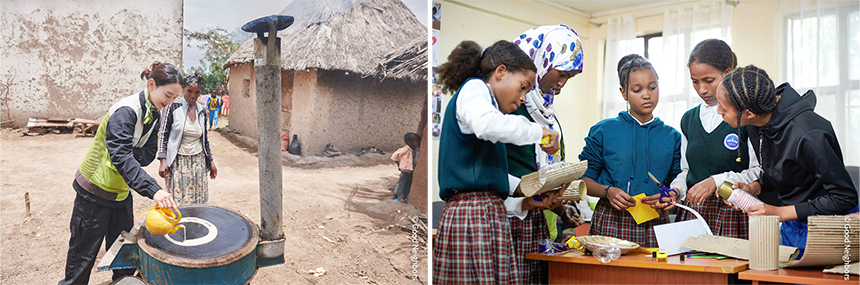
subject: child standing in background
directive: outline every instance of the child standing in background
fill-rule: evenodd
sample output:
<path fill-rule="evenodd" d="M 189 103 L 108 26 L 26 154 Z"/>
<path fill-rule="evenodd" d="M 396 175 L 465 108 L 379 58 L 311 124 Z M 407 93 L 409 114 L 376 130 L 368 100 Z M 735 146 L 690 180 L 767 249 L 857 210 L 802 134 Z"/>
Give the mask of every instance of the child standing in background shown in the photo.
<path fill-rule="evenodd" d="M 413 175 L 413 171 L 417 163 L 418 155 L 418 150 L 420 146 L 421 137 L 415 133 L 409 133 L 404 136 L 404 141 L 407 145 L 399 149 L 394 153 L 392 154 L 391 159 L 396 162 L 401 173 L 398 181 L 395 187 L 395 196 L 393 202 L 399 202 L 408 203 L 408 197 L 411 187 Z"/>
<path fill-rule="evenodd" d="M 510 191 L 505 143 L 521 145 L 538 144 L 544 136 L 549 136 L 551 142 L 542 148 L 545 152 L 554 153 L 559 150 L 558 133 L 544 128 L 522 116 L 509 115 L 525 102 L 525 95 L 534 86 L 536 68 L 531 59 L 515 44 L 505 41 L 499 41 L 483 51 L 477 43 L 464 40 L 453 50 L 439 70 L 443 87 L 448 90 L 458 90 L 449 102 L 444 116 L 440 139 L 438 173 L 440 198 L 446 202 L 438 227 L 438 235 L 433 241 L 433 279 L 435 284 L 519 284 L 510 226 L 503 200 L 519 191 Z"/>
<path fill-rule="evenodd" d="M 220 100 L 214 91 L 211 95 L 206 103 L 208 107 L 209 113 L 209 130 L 211 130 L 213 126 L 218 126 L 218 111 L 220 108 Z"/>
<path fill-rule="evenodd" d="M 675 207 L 667 202 L 677 201 L 677 193 L 670 192 L 671 198 L 660 199 L 661 194 L 659 189 L 649 177 L 649 173 L 654 175 L 663 184 L 667 184 L 680 173 L 680 150 L 681 138 L 677 130 L 665 124 L 652 114 L 659 100 L 659 91 L 656 71 L 649 61 L 635 54 L 626 56 L 619 62 L 618 70 L 621 96 L 629 103 L 629 111 L 621 111 L 616 118 L 605 119 L 594 125 L 585 139 L 586 143 L 579 157 L 580 160 L 588 160 L 588 168 L 582 179 L 586 183 L 589 195 L 601 198 L 595 208 L 589 235 L 599 235 L 613 237 L 637 243 L 644 247 L 657 247 L 653 226 L 670 222 L 668 215 L 664 214 L 657 219 L 637 224 L 632 215 L 624 210 L 640 203 L 645 203 L 658 210 L 667 210 Z M 647 196 L 636 202 L 632 197 L 643 193 Z"/>

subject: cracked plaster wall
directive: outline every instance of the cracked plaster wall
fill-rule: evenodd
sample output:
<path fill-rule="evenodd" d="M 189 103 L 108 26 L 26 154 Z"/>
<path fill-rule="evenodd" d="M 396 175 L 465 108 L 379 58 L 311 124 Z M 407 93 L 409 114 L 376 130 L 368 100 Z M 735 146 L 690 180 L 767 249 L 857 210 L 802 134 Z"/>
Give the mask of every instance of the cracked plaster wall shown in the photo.
<path fill-rule="evenodd" d="M 145 83 L 138 75 L 155 60 L 174 64 L 181 68 L 183 16 L 183 0 L 123 1 L 83 1 L 79 0 L 61 1 L 3 0 L 0 4 L 0 46 L 0 83 L 11 82 L 8 95 L 9 113 L 17 126 L 24 126 L 29 117 L 55 117 L 101 119 L 111 104 L 121 98 L 143 90 Z M 0 105 L 0 121 L 7 120 L 6 107 Z"/>

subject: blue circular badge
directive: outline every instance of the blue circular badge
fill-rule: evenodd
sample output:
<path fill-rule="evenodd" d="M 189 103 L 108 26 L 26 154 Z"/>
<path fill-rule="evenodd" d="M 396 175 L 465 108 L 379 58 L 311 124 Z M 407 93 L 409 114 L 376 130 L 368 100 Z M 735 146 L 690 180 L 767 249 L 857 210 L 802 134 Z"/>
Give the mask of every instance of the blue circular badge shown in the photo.
<path fill-rule="evenodd" d="M 735 133 L 730 133 L 725 137 L 723 142 L 725 147 L 730 150 L 733 151 L 738 149 L 739 145 L 739 138 L 737 134 Z"/>

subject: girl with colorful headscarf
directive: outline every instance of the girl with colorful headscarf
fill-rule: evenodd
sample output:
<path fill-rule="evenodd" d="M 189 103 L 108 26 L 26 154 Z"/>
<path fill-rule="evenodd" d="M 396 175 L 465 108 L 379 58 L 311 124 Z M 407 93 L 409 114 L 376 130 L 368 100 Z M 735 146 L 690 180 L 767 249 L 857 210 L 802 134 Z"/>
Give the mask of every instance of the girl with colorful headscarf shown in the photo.
<path fill-rule="evenodd" d="M 210 179 L 215 179 L 217 175 L 217 169 L 213 160 L 209 145 L 206 123 L 208 119 L 208 113 L 203 104 L 197 102 L 201 92 L 202 76 L 196 72 L 185 77 L 186 85 L 184 89 L 185 96 L 163 110 L 163 114 L 166 119 L 159 135 L 158 152 L 157 157 L 160 161 L 159 175 L 166 180 L 166 187 L 177 203 L 182 205 L 193 204 L 208 204 L 208 184 L 207 173 Z"/>
<path fill-rule="evenodd" d="M 531 58 L 537 68 L 536 83 L 526 96 L 525 102 L 513 113 L 523 116 L 545 128 L 558 132 L 560 141 L 561 150 L 555 155 L 540 151 L 540 144 L 521 146 L 506 144 L 511 189 L 517 188 L 521 177 L 526 174 L 531 173 L 554 162 L 559 162 L 565 159 L 565 153 L 561 129 L 553 107 L 554 97 L 560 94 L 561 90 L 569 79 L 582 72 L 583 62 L 582 44 L 575 30 L 563 25 L 552 25 L 533 28 L 518 36 L 513 42 Z M 537 201 L 533 198 L 509 197 L 505 202 L 511 224 L 512 236 L 516 255 L 518 276 L 521 284 L 534 284 L 547 283 L 541 279 L 545 274 L 545 265 L 538 261 L 525 259 L 525 253 L 540 252 L 539 241 L 552 238 L 555 233 L 556 213 L 563 214 L 563 220 L 571 226 L 577 226 L 574 220 L 575 212 L 573 206 L 561 205 L 552 199 Z"/>

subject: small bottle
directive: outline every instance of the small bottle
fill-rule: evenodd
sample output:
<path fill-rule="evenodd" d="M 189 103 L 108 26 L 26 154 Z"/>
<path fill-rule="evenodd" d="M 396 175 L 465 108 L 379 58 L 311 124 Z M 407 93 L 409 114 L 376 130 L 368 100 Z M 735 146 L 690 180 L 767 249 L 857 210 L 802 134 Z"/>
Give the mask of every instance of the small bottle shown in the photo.
<path fill-rule="evenodd" d="M 717 193 L 724 199 L 730 202 L 737 207 L 743 210 L 755 205 L 763 204 L 763 202 L 758 199 L 745 191 L 741 189 L 732 189 L 732 182 L 724 181 L 721 186 L 717 189 Z"/>

